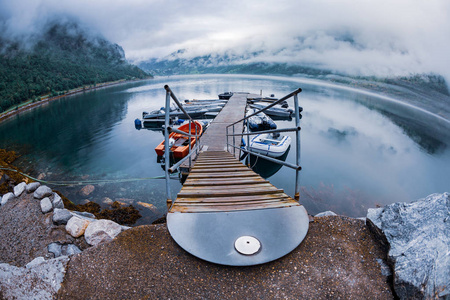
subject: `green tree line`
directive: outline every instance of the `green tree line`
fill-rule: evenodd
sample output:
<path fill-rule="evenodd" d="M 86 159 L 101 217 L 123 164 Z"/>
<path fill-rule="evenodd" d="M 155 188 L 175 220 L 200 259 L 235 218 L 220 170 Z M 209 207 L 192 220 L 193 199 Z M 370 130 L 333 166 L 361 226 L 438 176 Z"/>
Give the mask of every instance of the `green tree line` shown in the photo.
<path fill-rule="evenodd" d="M 69 34 L 68 30 L 79 29 L 76 24 L 57 24 L 50 27 L 42 39 L 30 49 L 24 49 L 19 42 L 11 42 L 0 39 L 4 47 L 0 51 L 0 113 L 28 99 L 37 99 L 42 95 L 54 95 L 58 92 L 65 91 L 82 86 L 123 79 L 148 78 L 148 74 L 137 67 L 126 62 L 122 48 L 99 37 L 93 38 L 87 37 L 85 33 L 80 30 L 75 34 Z"/>

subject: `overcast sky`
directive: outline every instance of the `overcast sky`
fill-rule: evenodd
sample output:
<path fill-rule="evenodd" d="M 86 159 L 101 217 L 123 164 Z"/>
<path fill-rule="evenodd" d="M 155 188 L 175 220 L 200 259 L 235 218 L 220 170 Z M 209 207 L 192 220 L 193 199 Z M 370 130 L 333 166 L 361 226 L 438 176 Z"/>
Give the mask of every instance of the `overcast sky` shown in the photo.
<path fill-rule="evenodd" d="M 372 75 L 405 75 L 413 73 L 432 72 L 441 74 L 450 80 L 450 1 L 445 0 L 242 0 L 49 0 L 0 0 L 0 16 L 4 33 L 24 36 L 36 29 L 46 20 L 56 15 L 74 17 L 94 30 L 101 32 L 106 38 L 122 46 L 128 59 L 136 61 L 152 58 L 161 58 L 179 49 L 187 49 L 183 56 L 188 57 L 212 53 L 221 54 L 225 52 L 238 55 L 255 51 L 261 52 L 257 60 L 280 62 L 292 62 L 318 66 L 353 74 Z"/>

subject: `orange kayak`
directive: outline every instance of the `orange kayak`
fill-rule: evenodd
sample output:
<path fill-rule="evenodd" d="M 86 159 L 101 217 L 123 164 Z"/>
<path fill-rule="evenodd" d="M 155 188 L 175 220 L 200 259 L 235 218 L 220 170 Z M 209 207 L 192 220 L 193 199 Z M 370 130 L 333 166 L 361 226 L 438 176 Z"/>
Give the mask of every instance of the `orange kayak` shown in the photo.
<path fill-rule="evenodd" d="M 174 156 L 174 158 L 180 159 L 188 155 L 189 151 L 189 147 L 193 148 L 196 142 L 197 138 L 193 137 L 189 138 L 188 136 L 178 133 L 172 132 L 169 136 L 169 144 L 172 144 L 171 149 L 170 149 Z M 191 134 L 194 135 L 197 128 L 197 134 L 199 137 L 202 133 L 203 129 L 202 125 L 198 121 L 194 121 L 191 125 Z M 155 149 L 158 156 L 163 156 L 165 149 L 165 140 L 163 140 Z M 179 126 L 178 130 L 183 131 L 187 133 L 189 132 L 189 123 Z"/>

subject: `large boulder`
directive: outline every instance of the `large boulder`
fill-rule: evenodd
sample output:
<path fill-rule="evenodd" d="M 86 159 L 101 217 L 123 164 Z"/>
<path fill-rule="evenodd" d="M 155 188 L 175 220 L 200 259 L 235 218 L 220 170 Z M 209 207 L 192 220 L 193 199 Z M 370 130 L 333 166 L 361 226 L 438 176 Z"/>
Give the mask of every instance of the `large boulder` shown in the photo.
<path fill-rule="evenodd" d="M 118 224 L 112 221 L 102 219 L 89 224 L 85 231 L 85 239 L 87 243 L 93 246 L 106 242 L 110 241 L 116 237 L 122 230 L 122 227 Z"/>
<path fill-rule="evenodd" d="M 37 258 L 31 262 L 25 267 L 18 267 L 7 264 L 6 263 L 0 264 L 0 295 L 2 299 L 53 299 L 61 286 L 66 271 L 66 267 L 69 261 L 68 256 L 63 256 L 61 257 L 49 260 L 45 260 L 42 258 Z"/>
<path fill-rule="evenodd" d="M 20 183 L 14 187 L 14 195 L 17 197 L 19 197 L 25 190 L 27 186 L 28 185 L 24 182 L 22 182 Z"/>
<path fill-rule="evenodd" d="M 35 190 L 34 194 L 34 198 L 39 199 L 41 199 L 45 197 L 49 197 L 53 195 L 53 191 L 47 186 L 40 186 Z"/>
<path fill-rule="evenodd" d="M 449 253 L 450 245 L 450 193 L 433 194 L 423 199 L 409 203 L 394 203 L 383 208 L 369 209 L 367 217 L 367 224 L 378 237 L 380 241 L 384 242 L 389 249 L 389 260 L 392 265 L 394 274 L 394 288 L 397 295 L 400 299 L 421 299 L 450 298 L 450 257 Z"/>

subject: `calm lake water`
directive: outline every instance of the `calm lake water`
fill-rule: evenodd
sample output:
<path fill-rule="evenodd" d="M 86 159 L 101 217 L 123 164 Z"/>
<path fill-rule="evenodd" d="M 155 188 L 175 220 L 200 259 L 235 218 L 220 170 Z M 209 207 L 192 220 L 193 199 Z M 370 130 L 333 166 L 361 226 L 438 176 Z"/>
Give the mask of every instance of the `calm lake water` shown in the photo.
<path fill-rule="evenodd" d="M 142 202 L 154 204 L 162 215 L 166 210 L 165 181 L 160 179 L 153 179 L 122 182 L 123 179 L 147 178 L 164 175 L 153 148 L 164 139 L 160 130 L 135 129 L 134 122 L 145 111 L 151 111 L 164 105 L 165 94 L 164 85 L 168 83 L 179 99 L 213 99 L 225 91 L 241 91 L 281 97 L 300 87 L 304 90 L 298 99 L 304 110 L 301 122 L 301 201 L 311 215 L 329 209 L 337 213 L 356 217 L 365 216 L 367 208 L 399 201 L 409 202 L 433 193 L 450 191 L 450 140 L 439 132 L 449 132 L 450 123 L 419 110 L 379 96 L 353 89 L 337 87 L 323 82 L 281 77 L 242 76 L 184 76 L 161 78 L 103 89 L 55 101 L 15 117 L 0 124 L 0 147 L 18 151 L 22 156 L 17 163 L 32 176 L 45 175 L 45 180 L 113 180 L 114 183 L 97 184 L 95 190 L 87 199 L 101 204 L 105 197 L 131 204 Z M 285 167 L 279 169 L 261 161 L 252 162 L 256 170 L 278 187 L 293 195 L 295 172 Z M 80 186 L 51 186 L 61 191 L 75 203 L 80 203 L 87 198 L 79 195 Z M 159 216 L 145 213 L 139 224 L 150 223 Z M 182 187 L 176 178 L 171 181 L 172 195 L 176 194 Z M 294 121 L 276 121 L 279 128 L 294 127 Z M 291 147 L 285 161 L 295 162 L 295 147 Z"/>

